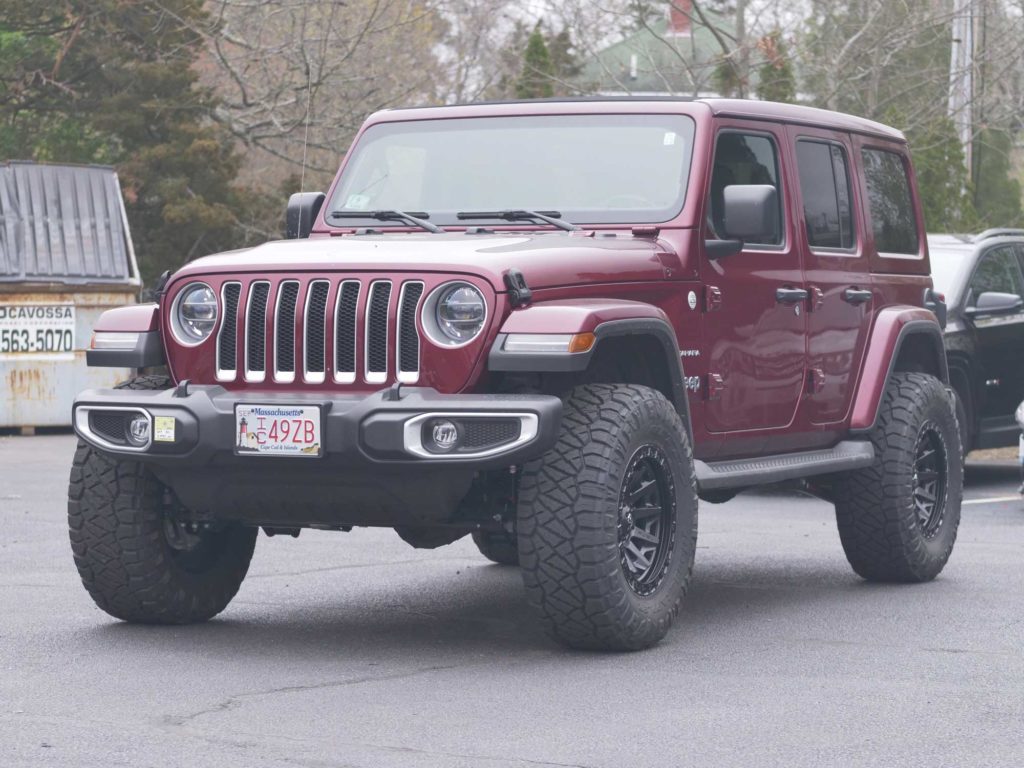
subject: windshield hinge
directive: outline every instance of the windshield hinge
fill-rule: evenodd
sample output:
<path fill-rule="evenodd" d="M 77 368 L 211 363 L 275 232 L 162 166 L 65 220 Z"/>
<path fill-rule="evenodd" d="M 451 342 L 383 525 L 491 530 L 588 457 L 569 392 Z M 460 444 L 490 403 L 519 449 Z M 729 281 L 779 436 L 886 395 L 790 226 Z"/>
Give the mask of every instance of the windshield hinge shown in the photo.
<path fill-rule="evenodd" d="M 503 278 L 505 284 L 508 290 L 509 299 L 513 309 L 528 304 L 532 301 L 532 292 L 528 286 L 522 273 L 517 268 L 511 268 L 504 273 Z"/>

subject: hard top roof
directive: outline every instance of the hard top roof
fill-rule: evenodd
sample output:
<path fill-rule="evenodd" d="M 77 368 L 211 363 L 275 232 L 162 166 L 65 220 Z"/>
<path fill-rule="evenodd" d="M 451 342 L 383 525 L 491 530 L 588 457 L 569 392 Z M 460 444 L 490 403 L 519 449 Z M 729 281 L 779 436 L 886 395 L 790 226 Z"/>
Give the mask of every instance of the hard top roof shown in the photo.
<path fill-rule="evenodd" d="M 712 115 L 792 123 L 870 135 L 894 141 L 905 142 L 903 133 L 888 126 L 864 118 L 806 106 L 746 99 L 663 97 L 586 97 L 482 102 L 444 106 L 416 107 L 384 110 L 371 115 L 369 122 L 385 122 L 439 118 L 542 114 L 583 114 L 603 111 L 600 105 L 606 105 L 609 112 L 642 113 L 648 111 L 671 114 L 674 106 L 682 104 L 703 105 Z"/>

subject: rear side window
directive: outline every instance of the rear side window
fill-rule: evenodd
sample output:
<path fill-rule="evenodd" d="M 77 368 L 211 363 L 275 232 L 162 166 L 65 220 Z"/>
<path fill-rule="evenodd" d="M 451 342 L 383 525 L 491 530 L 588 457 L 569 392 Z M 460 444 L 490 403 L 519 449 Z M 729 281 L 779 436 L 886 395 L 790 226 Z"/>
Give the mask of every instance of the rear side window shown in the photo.
<path fill-rule="evenodd" d="M 724 188 L 731 185 L 772 185 L 777 189 L 780 210 L 774 233 L 764 242 L 747 244 L 754 246 L 780 246 L 783 241 L 781 210 L 783 198 L 779 183 L 778 160 L 776 146 L 773 140 L 764 135 L 739 133 L 730 131 L 721 133 L 717 140 L 711 184 L 711 223 L 716 233 L 724 233 Z"/>
<path fill-rule="evenodd" d="M 905 255 L 919 255 L 919 238 L 907 170 L 901 155 L 889 151 L 865 148 L 862 152 L 867 187 L 869 208 L 876 248 L 879 253 Z"/>
<path fill-rule="evenodd" d="M 813 248 L 850 250 L 855 246 L 855 235 L 853 226 L 852 199 L 846 154 L 840 146 L 829 143 L 806 140 L 799 140 L 796 146 L 796 150 L 802 200 L 809 245 Z"/>

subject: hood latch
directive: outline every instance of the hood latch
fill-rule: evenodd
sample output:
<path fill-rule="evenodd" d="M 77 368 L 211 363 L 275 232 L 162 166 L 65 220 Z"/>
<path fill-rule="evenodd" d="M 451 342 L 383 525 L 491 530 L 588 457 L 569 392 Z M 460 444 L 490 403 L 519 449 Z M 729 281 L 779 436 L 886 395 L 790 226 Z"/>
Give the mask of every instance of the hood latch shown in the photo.
<path fill-rule="evenodd" d="M 532 291 L 528 286 L 521 271 L 515 268 L 511 268 L 503 274 L 503 279 L 508 291 L 510 302 L 513 308 L 517 308 L 529 304 L 532 300 Z"/>

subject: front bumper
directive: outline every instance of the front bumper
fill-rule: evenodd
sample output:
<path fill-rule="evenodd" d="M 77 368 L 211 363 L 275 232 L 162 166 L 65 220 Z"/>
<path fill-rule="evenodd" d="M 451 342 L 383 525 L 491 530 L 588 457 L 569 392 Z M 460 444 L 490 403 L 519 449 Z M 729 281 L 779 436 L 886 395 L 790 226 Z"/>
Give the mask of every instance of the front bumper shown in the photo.
<path fill-rule="evenodd" d="M 254 466 L 257 472 L 267 469 L 266 463 L 373 467 L 432 466 L 490 469 L 517 464 L 544 453 L 556 440 L 560 424 L 562 405 L 558 397 L 539 395 L 443 395 L 432 389 L 407 387 L 380 391 L 369 395 L 325 397 L 307 393 L 236 392 L 216 385 L 192 385 L 161 391 L 113 389 L 88 390 L 77 396 L 73 408 L 73 423 L 78 436 L 100 450 L 167 467 L 200 466 Z M 235 407 L 238 403 L 277 406 L 319 406 L 322 416 L 322 456 L 301 458 L 235 455 Z M 450 453 L 433 453 L 423 446 L 423 428 L 433 418 L 452 419 L 464 424 L 519 423 L 518 431 L 505 429 L 500 441 Z M 97 415 L 142 414 L 150 420 L 150 442 L 140 447 L 117 441 L 98 427 Z M 154 422 L 168 423 L 167 418 L 174 418 L 173 439 L 152 440 Z"/>

